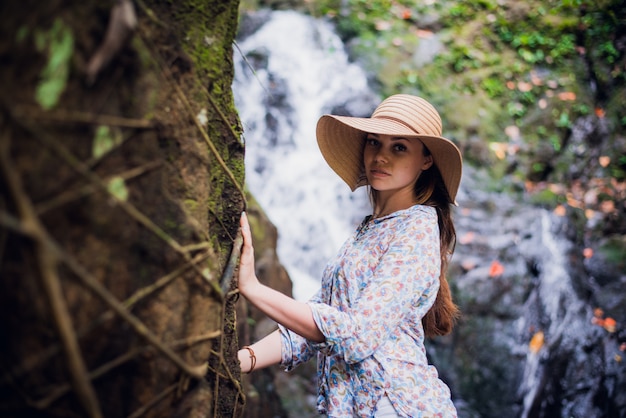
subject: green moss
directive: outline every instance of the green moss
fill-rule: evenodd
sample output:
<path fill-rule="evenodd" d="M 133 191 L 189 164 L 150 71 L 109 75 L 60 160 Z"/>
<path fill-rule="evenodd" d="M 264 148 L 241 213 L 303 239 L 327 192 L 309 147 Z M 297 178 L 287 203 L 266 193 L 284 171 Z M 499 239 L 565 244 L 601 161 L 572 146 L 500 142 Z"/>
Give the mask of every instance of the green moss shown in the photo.
<path fill-rule="evenodd" d="M 241 183 L 239 184 L 243 184 L 245 177 L 245 162 L 243 158 L 234 158 L 230 160 L 230 168 L 233 173 L 235 177 Z"/>
<path fill-rule="evenodd" d="M 231 89 L 233 76 L 232 59 L 232 41 L 236 33 L 238 16 L 237 9 L 226 3 L 210 3 L 200 0 L 187 0 L 179 2 L 172 2 L 173 19 L 176 23 L 175 29 L 180 35 L 182 50 L 191 58 L 196 84 L 184 92 L 193 110 L 207 109 L 209 123 L 205 126 L 206 134 L 219 155 L 236 178 L 240 185 L 243 184 L 244 172 L 243 153 L 232 153 L 233 141 L 239 142 L 240 130 Z M 202 153 L 206 155 L 209 178 L 207 186 L 208 192 L 204 201 L 185 202 L 185 207 L 189 210 L 217 220 L 209 224 L 208 239 L 224 261 L 230 252 L 232 241 L 224 238 L 232 235 L 234 213 L 240 210 L 235 207 L 238 191 L 232 180 L 203 139 L 199 139 L 198 147 L 204 147 Z M 214 111 L 213 104 L 219 108 L 220 112 Z M 228 120 L 223 120 L 223 115 L 227 115 Z M 238 136 L 233 139 L 233 132 Z"/>
<path fill-rule="evenodd" d="M 194 213 L 198 208 L 198 203 L 196 200 L 192 199 L 185 199 L 183 203 L 186 208 L 187 209 L 192 213 Z"/>
<path fill-rule="evenodd" d="M 221 8 L 213 4 L 213 8 L 203 0 L 188 0 L 178 4 L 176 18 L 185 32 L 183 47 L 193 60 L 195 65 L 211 79 L 216 79 L 221 73 L 224 63 L 233 61 L 226 55 L 231 53 L 230 42 L 226 45 L 219 43 L 216 39 L 227 40 L 234 39 L 237 23 L 237 13 L 232 13 L 225 3 Z"/>
<path fill-rule="evenodd" d="M 531 196 L 531 201 L 536 204 L 541 205 L 548 207 L 554 207 L 561 200 L 560 196 L 556 194 L 556 193 L 549 189 L 545 189 L 536 193 Z"/>
<path fill-rule="evenodd" d="M 606 259 L 608 261 L 623 269 L 626 267 L 626 239 L 622 236 L 613 236 L 601 247 L 598 250 Z"/>

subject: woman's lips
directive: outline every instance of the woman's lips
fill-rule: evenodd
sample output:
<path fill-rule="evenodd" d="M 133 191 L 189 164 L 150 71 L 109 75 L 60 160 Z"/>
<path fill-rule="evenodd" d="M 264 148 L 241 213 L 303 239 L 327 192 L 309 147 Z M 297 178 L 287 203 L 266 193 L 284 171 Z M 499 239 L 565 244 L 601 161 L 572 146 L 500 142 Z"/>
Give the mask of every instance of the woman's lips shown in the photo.
<path fill-rule="evenodd" d="M 370 172 L 373 177 L 386 177 L 390 175 L 389 173 L 383 170 L 379 169 L 371 169 Z"/>

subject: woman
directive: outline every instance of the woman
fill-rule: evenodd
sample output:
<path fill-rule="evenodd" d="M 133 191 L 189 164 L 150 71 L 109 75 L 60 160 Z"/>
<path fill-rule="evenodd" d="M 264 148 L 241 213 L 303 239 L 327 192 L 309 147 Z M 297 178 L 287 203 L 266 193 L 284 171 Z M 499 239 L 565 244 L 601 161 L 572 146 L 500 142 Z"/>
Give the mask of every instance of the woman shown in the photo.
<path fill-rule="evenodd" d="M 239 290 L 246 299 L 279 324 L 279 329 L 256 343 L 239 351 L 239 360 L 243 372 L 279 363 L 289 370 L 317 355 L 319 388 L 318 410 L 330 417 L 455 417 L 456 413 L 448 388 L 438 377 L 437 371 L 427 363 L 424 338 L 450 333 L 458 311 L 452 300 L 445 276 L 448 260 L 453 250 L 456 236 L 451 213 L 461 178 L 462 160 L 459 149 L 450 141 L 442 137 L 441 119 L 435 108 L 422 98 L 400 94 L 389 97 L 380 104 L 370 118 L 360 118 L 325 115 L 318 120 L 317 135 L 319 147 L 328 164 L 353 190 L 362 185 L 369 185 L 374 214 L 367 216 L 323 272 L 321 290 L 307 303 L 299 302 L 260 283 L 255 275 L 252 243 L 247 217 L 242 215 L 241 224 L 244 241 L 239 274 Z"/>

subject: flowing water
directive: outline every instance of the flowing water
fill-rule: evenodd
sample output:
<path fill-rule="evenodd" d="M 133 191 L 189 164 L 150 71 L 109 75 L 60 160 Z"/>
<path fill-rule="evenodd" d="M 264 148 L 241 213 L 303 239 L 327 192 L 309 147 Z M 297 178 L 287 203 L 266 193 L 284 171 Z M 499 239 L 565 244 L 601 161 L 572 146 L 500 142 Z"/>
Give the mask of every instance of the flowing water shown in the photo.
<path fill-rule="evenodd" d="M 465 170 L 458 198 L 460 205 L 455 214 L 459 241 L 451 269 L 465 315 L 454 341 L 437 344 L 430 353 L 450 385 L 461 417 L 621 417 L 623 413 L 602 405 L 613 389 L 604 387 L 606 370 L 617 367 L 608 360 L 615 344 L 597 327 L 592 326 L 593 308 L 572 282 L 569 254 L 574 250 L 564 237 L 565 220 L 547 211 L 517 202 L 510 198 L 480 190 L 484 182 L 479 171 L 467 166 Z M 294 283 L 294 297 L 304 300 L 317 288 L 323 266 L 370 208 L 363 189 L 353 194 L 323 161 L 315 139 L 315 125 L 321 114 L 328 113 L 368 116 L 381 99 L 368 87 L 368 75 L 348 58 L 341 41 L 328 23 L 294 12 L 264 12 L 248 16 L 249 33 L 241 36 L 234 54 L 236 75 L 233 90 L 243 126 L 246 145 L 246 180 L 249 188 L 279 232 L 278 254 Z M 617 368 L 616 388 L 624 382 L 624 371 Z M 494 261 L 503 266 L 503 271 L 493 275 Z M 468 355 L 458 355 L 460 346 Z"/>

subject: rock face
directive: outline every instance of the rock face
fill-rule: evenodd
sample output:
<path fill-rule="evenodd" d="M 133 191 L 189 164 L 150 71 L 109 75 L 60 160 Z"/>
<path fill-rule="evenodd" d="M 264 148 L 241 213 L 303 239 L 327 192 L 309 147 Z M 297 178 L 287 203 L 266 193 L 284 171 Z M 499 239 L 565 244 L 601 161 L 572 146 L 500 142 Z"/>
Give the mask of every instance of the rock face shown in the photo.
<path fill-rule="evenodd" d="M 457 300 L 463 312 L 463 318 L 451 337 L 435 343 L 431 351 L 434 360 L 449 380 L 464 416 L 566 417 L 571 416 L 600 417 L 623 416 L 625 407 L 621 389 L 626 383 L 626 376 L 622 362 L 624 334 L 622 329 L 606 327 L 606 316 L 622 317 L 624 294 L 613 294 L 611 304 L 599 303 L 612 291 L 610 286 L 598 286 L 585 269 L 582 250 L 571 241 L 575 228 L 566 216 L 560 217 L 550 212 L 478 190 L 477 180 L 471 168 L 465 181 L 465 189 L 456 218 L 459 240 L 451 272 Z M 623 277 L 613 276 L 611 283 L 619 283 Z"/>

